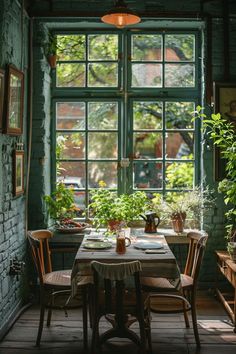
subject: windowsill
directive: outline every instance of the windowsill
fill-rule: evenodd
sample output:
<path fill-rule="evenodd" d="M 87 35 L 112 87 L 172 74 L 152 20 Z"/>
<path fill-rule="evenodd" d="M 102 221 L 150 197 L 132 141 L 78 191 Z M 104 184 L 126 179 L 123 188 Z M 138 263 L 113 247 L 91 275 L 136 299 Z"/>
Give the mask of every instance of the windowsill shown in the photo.
<path fill-rule="evenodd" d="M 62 247 L 79 247 L 83 239 L 84 235 L 84 234 L 88 233 L 89 229 L 79 233 L 70 234 L 72 233 L 65 234 L 67 233 L 61 233 L 57 231 L 54 232 L 54 236 L 50 242 L 50 244 L 54 246 L 59 248 Z M 181 233 L 177 233 L 172 230 L 173 229 L 167 228 L 158 228 L 156 233 L 150 234 L 146 234 L 153 237 L 155 237 L 155 235 L 164 235 L 166 239 L 169 244 L 184 244 L 188 243 L 187 234 L 190 230 L 191 229 L 186 229 Z M 143 227 L 139 227 L 140 231 L 143 230 Z"/>

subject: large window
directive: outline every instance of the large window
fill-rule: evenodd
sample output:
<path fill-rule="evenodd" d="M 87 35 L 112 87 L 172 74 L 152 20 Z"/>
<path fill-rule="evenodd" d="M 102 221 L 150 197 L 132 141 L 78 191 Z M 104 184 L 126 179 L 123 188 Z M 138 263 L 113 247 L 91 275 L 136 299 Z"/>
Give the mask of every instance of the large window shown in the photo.
<path fill-rule="evenodd" d="M 89 200 L 89 191 L 93 188 L 97 188 L 99 181 L 103 180 L 107 187 L 123 192 L 131 192 L 135 190 L 144 190 L 150 195 L 154 193 L 177 193 L 192 189 L 199 179 L 199 149 L 198 128 L 192 120 L 192 114 L 200 96 L 198 46 L 198 32 L 139 33 L 131 32 L 110 32 L 57 34 L 59 60 L 53 78 L 53 87 L 55 119 L 54 149 L 55 162 L 53 169 L 54 181 L 62 180 L 69 186 L 73 186 L 76 202 L 83 211 Z"/>

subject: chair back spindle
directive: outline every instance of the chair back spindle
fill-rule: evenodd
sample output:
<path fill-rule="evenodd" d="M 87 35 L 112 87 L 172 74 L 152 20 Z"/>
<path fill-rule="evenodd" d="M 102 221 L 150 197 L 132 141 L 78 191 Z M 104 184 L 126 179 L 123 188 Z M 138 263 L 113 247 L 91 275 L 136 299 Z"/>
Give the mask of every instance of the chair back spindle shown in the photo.
<path fill-rule="evenodd" d="M 43 282 L 43 276 L 47 273 L 53 272 L 52 271 L 51 253 L 50 251 L 49 244 L 49 240 L 53 235 L 51 231 L 47 230 L 37 230 L 33 231 L 28 231 L 28 237 L 34 262 L 37 270 L 40 282 Z"/>
<path fill-rule="evenodd" d="M 189 232 L 187 236 L 190 239 L 188 253 L 185 267 L 184 274 L 189 276 L 193 278 L 194 283 L 196 284 L 198 278 L 203 257 L 208 236 L 206 233 L 198 231 L 193 231 L 195 232 Z"/>

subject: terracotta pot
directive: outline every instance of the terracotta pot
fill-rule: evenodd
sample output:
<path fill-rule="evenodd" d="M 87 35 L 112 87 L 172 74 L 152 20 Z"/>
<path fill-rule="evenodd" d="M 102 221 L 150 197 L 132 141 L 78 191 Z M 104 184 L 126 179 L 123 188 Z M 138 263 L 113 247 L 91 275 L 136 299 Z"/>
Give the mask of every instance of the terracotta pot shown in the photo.
<path fill-rule="evenodd" d="M 48 55 L 48 62 L 51 68 L 56 68 L 57 56 L 55 55 Z"/>
<path fill-rule="evenodd" d="M 183 232 L 184 228 L 185 221 L 186 217 L 186 213 L 184 212 L 180 213 L 174 213 L 171 217 L 172 222 L 173 230 L 178 233 Z"/>
<path fill-rule="evenodd" d="M 111 231 L 117 231 L 117 230 L 122 228 L 122 226 L 123 228 L 125 224 L 124 221 L 116 220 L 110 220 L 108 223 L 108 229 Z"/>

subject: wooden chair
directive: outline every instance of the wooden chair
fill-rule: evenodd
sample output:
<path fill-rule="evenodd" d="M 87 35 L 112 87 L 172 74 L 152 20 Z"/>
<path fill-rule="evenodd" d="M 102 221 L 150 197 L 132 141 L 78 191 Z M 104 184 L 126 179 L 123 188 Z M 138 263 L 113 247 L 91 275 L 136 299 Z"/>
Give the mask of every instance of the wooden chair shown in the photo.
<path fill-rule="evenodd" d="M 94 292 L 93 316 L 92 335 L 92 353 L 94 354 L 101 350 L 101 345 L 113 337 L 128 338 L 140 347 L 142 353 L 147 353 L 147 343 L 151 353 L 151 338 L 149 313 L 148 298 L 141 290 L 139 273 L 141 269 L 141 263 L 137 261 L 115 264 L 106 264 L 94 261 L 91 264 L 94 276 Z M 99 336 L 99 321 L 103 315 L 112 324 L 112 328 Z M 128 327 L 136 321 L 139 323 L 140 337 Z M 132 280 L 133 285 L 130 284 Z"/>
<path fill-rule="evenodd" d="M 59 308 L 63 308 L 65 309 L 69 301 L 71 292 L 71 270 L 52 271 L 51 254 L 49 244 L 49 240 L 54 234 L 48 230 L 36 230 L 34 231 L 28 231 L 28 238 L 31 248 L 33 259 L 38 275 L 40 287 L 40 317 L 36 345 L 39 346 L 42 334 L 44 319 L 45 309 L 48 308 L 47 322 L 47 326 L 50 326 L 52 311 L 52 309 Z M 86 277 L 78 284 L 81 288 L 82 295 L 83 317 L 83 332 L 84 348 L 87 349 L 87 288 L 92 280 L 92 277 Z M 67 295 L 68 301 L 66 301 L 64 306 L 60 307 L 56 306 L 54 302 L 55 298 L 63 295 Z"/>
<path fill-rule="evenodd" d="M 187 258 L 184 272 L 181 276 L 181 290 L 176 294 L 176 290 L 169 280 L 164 278 L 154 278 L 142 277 L 141 282 L 144 290 L 150 293 L 150 299 L 160 298 L 163 300 L 168 299 L 168 301 L 180 301 L 180 305 L 172 309 L 163 308 L 163 302 L 161 308 L 151 309 L 157 313 L 184 313 L 186 327 L 189 327 L 189 322 L 187 312 L 191 310 L 192 320 L 195 339 L 197 346 L 200 346 L 200 342 L 197 324 L 196 305 L 196 300 L 197 282 L 208 236 L 205 232 L 193 231 L 187 234 L 189 241 L 189 246 Z"/>

